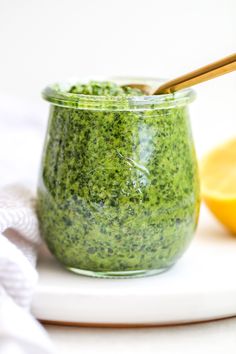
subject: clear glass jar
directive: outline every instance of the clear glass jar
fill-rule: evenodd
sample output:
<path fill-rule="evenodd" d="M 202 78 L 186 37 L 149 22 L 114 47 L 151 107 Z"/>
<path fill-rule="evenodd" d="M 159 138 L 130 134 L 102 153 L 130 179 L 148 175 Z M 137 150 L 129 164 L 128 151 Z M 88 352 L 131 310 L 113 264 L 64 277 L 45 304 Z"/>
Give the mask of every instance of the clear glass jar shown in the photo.
<path fill-rule="evenodd" d="M 135 277 L 159 273 L 171 267 L 183 253 L 191 240 L 197 223 L 199 211 L 199 183 L 196 158 L 189 120 L 188 105 L 196 96 L 190 88 L 173 94 L 154 96 L 122 96 L 112 97 L 71 94 L 64 92 L 72 83 L 51 85 L 43 91 L 43 97 L 51 103 L 49 122 L 42 159 L 38 189 L 37 210 L 42 234 L 51 252 L 66 268 L 83 275 L 103 277 Z M 157 88 L 158 81 L 141 79 L 136 81 L 145 82 Z M 134 79 L 115 80 L 119 83 L 134 82 Z"/>

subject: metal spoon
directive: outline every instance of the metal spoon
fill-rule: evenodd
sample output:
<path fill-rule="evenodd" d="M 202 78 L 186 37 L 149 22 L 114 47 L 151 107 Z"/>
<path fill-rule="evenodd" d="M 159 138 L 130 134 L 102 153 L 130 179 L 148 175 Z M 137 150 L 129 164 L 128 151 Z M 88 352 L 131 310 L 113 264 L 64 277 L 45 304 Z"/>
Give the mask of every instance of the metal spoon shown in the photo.
<path fill-rule="evenodd" d="M 145 84 L 131 84 L 125 85 L 133 88 L 137 88 L 141 90 L 144 94 L 151 95 L 168 94 L 200 83 L 214 78 L 236 70 L 236 53 L 231 55 L 200 68 L 179 77 L 175 79 L 168 81 L 154 90 L 149 86 Z"/>

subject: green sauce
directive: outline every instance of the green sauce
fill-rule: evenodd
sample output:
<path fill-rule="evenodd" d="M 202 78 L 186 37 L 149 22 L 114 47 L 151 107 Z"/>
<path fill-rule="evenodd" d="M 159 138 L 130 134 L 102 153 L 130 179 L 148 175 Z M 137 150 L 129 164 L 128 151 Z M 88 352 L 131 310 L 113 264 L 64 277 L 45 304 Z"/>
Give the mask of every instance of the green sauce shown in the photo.
<path fill-rule="evenodd" d="M 142 91 L 141 90 L 132 88 L 127 86 L 122 87 L 114 83 L 110 82 L 104 82 L 90 81 L 89 83 L 85 84 L 79 84 L 71 86 L 68 92 L 71 93 L 87 95 L 104 96 L 124 96 L 122 95 L 129 96 L 142 95 Z"/>
<path fill-rule="evenodd" d="M 199 207 L 199 187 L 196 160 L 189 123 L 188 111 L 186 105 L 178 105 L 163 109 L 128 109 L 114 110 L 103 106 L 101 110 L 97 109 L 66 107 L 53 104 L 51 108 L 48 132 L 43 155 L 39 186 L 37 207 L 42 235 L 51 251 L 66 267 L 97 272 L 114 272 L 160 270 L 170 267 L 182 254 L 192 238 L 197 222 Z M 86 85 L 77 85 L 70 87 L 67 93 L 106 96 L 138 96 L 143 94 L 139 90 L 122 88 L 116 84 L 92 82 Z"/>

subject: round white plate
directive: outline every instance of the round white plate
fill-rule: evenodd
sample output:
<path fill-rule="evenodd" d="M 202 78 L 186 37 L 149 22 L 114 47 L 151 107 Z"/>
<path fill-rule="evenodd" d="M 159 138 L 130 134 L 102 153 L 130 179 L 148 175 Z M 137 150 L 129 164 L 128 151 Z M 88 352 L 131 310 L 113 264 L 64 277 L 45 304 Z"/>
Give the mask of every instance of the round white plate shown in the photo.
<path fill-rule="evenodd" d="M 206 210 L 202 208 L 199 227 L 194 240 L 186 253 L 173 268 L 162 274 L 145 278 L 131 279 L 99 279 L 76 275 L 66 270 L 53 258 L 49 255 L 41 256 L 38 267 L 40 277 L 39 282 L 33 301 L 32 310 L 34 315 L 40 320 L 70 324 L 105 326 L 126 326 L 171 324 L 202 321 L 232 316 L 236 314 L 236 237 L 232 236 L 220 226 Z"/>

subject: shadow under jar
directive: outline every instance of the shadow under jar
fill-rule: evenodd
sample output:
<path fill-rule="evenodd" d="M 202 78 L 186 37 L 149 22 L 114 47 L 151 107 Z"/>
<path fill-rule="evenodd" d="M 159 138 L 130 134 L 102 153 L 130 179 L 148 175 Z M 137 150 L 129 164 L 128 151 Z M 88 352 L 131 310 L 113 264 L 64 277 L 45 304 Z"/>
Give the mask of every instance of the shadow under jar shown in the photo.
<path fill-rule="evenodd" d="M 49 122 L 42 159 L 38 189 L 37 210 L 42 234 L 51 252 L 66 268 L 83 275 L 103 277 L 133 277 L 150 275 L 162 272 L 172 266 L 183 253 L 191 240 L 197 224 L 199 209 L 199 183 L 196 158 L 189 120 L 188 105 L 195 97 L 194 92 L 189 89 L 172 94 L 156 96 L 131 95 L 133 93 L 108 96 L 72 93 L 71 84 L 56 84 L 46 88 L 43 92 L 44 98 L 51 103 Z M 126 79 L 122 83 L 133 82 L 133 79 Z M 158 83 L 149 81 L 155 87 Z"/>

